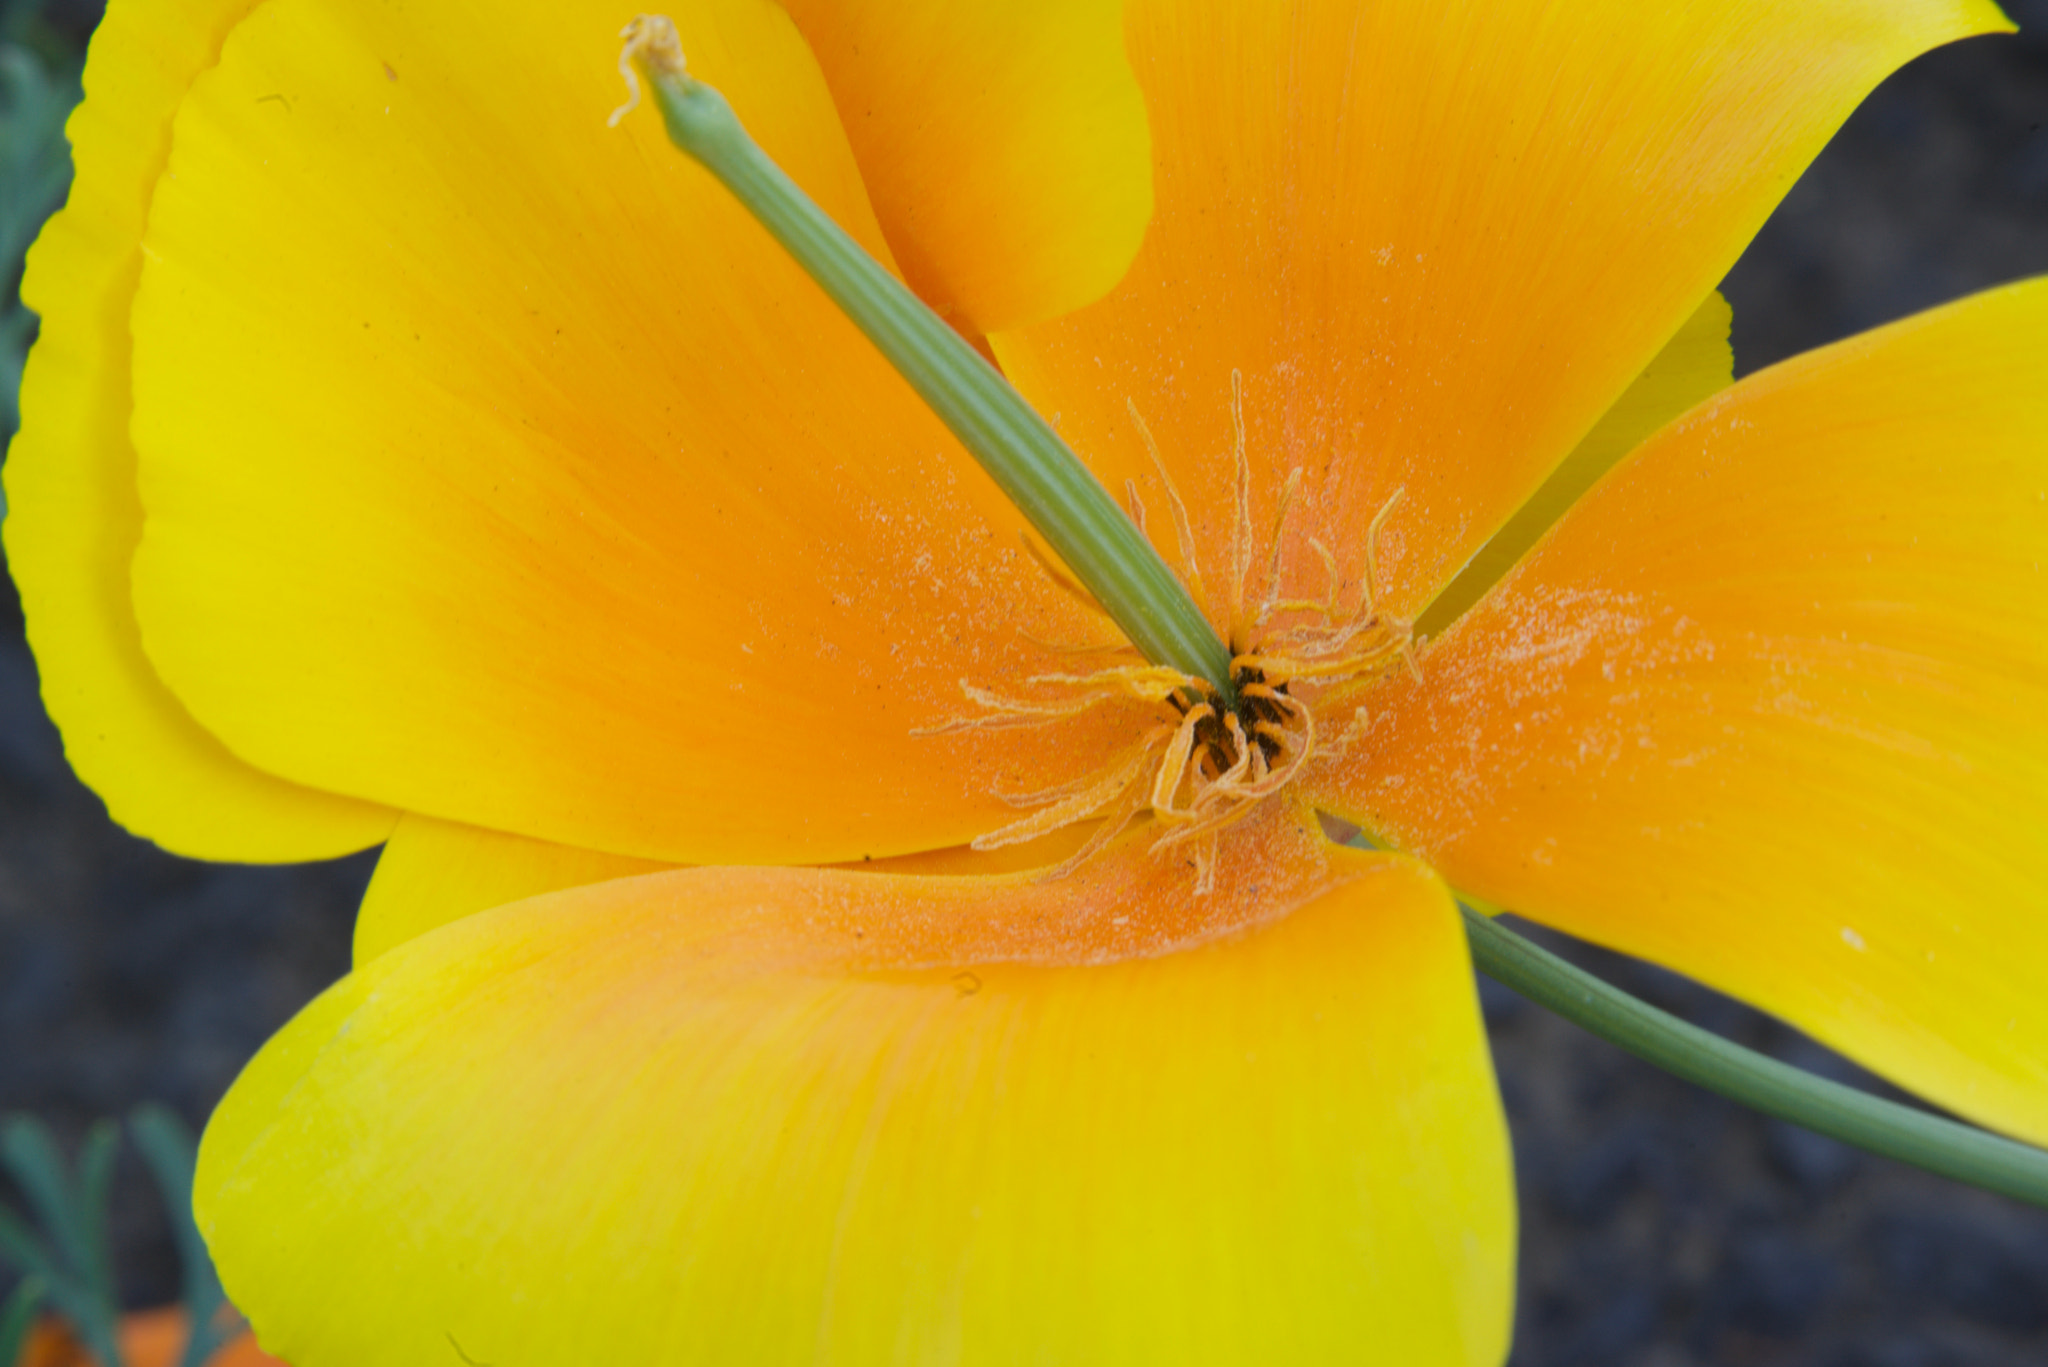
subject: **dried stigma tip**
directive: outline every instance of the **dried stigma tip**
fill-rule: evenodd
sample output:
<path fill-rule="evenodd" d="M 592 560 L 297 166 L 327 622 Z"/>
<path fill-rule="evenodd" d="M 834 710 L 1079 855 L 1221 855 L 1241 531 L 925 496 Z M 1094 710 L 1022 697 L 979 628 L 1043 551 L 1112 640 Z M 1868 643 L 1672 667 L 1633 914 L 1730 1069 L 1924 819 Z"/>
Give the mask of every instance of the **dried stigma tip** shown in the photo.
<path fill-rule="evenodd" d="M 645 71 L 650 80 L 663 76 L 680 77 L 686 75 L 686 63 L 675 24 L 667 16 L 643 14 L 632 19 L 621 31 L 622 46 L 618 66 L 629 93 L 627 101 L 612 112 L 607 125 L 615 128 L 640 102 L 640 86 L 635 66 Z"/>

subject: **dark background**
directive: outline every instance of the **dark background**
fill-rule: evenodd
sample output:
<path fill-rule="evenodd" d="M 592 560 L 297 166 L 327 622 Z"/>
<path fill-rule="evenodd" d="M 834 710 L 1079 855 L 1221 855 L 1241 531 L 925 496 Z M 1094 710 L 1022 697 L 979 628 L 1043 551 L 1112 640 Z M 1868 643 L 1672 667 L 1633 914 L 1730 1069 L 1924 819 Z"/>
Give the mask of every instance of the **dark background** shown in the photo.
<path fill-rule="evenodd" d="M 1848 1149 L 1683 1085 L 1488 983 L 1481 984 L 1516 1145 L 1523 1211 L 1523 1286 L 1515 1367 L 1744 1367 L 2040 1367 L 2048 1362 L 2048 1215 Z M 111 827 L 98 800 L 74 781 L 43 711 L 12 588 L 0 580 L 0 1110 L 39 1114 L 74 1145 L 89 1120 L 159 1100 L 199 1126 L 249 1054 L 299 1006 L 346 970 L 351 916 L 375 856 L 280 870 L 214 866 L 175 860 Z M 1986 286 L 2048 269 L 2048 0 L 2014 0 L 2022 37 L 1975 39 L 1924 57 L 1884 84 L 1799 184 L 1728 280 L 1741 372 Z M 1827 1076 L 1879 1085 L 1796 1033 L 1664 971 L 1574 947 L 1573 957 L 1686 1018 Z M 116 1239 L 125 1296 L 137 1307 L 175 1298 L 169 1230 L 132 1158 L 120 1174 Z M 60 63 L 94 22 L 93 0 L 50 4 L 31 26 L 23 0 L 12 0 L 12 34 Z M 0 261 L 0 300 L 11 298 L 13 263 Z"/>

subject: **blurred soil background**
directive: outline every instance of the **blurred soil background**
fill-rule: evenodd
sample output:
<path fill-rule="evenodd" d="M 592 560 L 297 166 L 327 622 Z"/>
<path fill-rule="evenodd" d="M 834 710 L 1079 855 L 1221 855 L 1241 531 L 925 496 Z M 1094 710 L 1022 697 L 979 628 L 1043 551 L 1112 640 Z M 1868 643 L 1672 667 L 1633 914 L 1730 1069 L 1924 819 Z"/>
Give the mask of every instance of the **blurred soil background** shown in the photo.
<path fill-rule="evenodd" d="M 2040 1367 L 2048 1362 L 2048 1216 L 1843 1147 L 1691 1089 L 1486 982 L 1482 993 L 1515 1138 L 1524 1213 L 1517 1367 Z M 38 1114 L 75 1146 L 88 1121 L 156 1100 L 198 1127 L 247 1057 L 302 1004 L 346 971 L 351 917 L 375 855 L 289 869 L 216 866 L 180 861 L 122 833 L 71 775 L 43 710 L 12 587 L 0 581 L 0 1111 Z M 1727 281 L 1742 372 L 1973 290 L 2048 269 L 2048 0 L 2015 0 L 2021 37 L 1972 40 L 1922 58 L 1882 86 L 1799 184 Z M 77 56 L 98 12 L 94 0 L 0 0 L 0 401 L 7 400 L 33 321 L 13 307 L 19 251 L 62 186 L 63 148 L 45 136 L 71 97 Z M 1828 1076 L 1879 1085 L 1795 1032 L 1663 971 L 1545 937 L 1586 965 L 1690 1020 Z M 176 1297 L 174 1250 L 157 1204 L 131 1155 L 119 1179 L 115 1236 L 124 1296 L 137 1307 Z M 0 431 L 12 429 L 12 402 L 0 402 Z"/>

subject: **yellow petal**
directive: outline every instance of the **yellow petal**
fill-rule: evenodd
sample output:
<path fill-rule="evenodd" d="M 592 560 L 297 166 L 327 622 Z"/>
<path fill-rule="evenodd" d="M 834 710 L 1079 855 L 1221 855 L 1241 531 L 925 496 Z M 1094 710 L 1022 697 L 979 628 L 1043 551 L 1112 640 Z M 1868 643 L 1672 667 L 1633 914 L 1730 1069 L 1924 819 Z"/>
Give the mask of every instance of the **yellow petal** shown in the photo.
<path fill-rule="evenodd" d="M 1054 885 L 1009 879 L 907 878 L 811 870 L 692 869 L 581 889 L 473 916 L 388 953 L 320 999 L 261 1054 L 212 1119 L 200 1158 L 198 1212 L 230 1292 L 269 1348 L 300 1367 L 377 1367 L 461 1352 L 474 1361 L 692 1363 L 1455 1363 L 1497 1367 L 1507 1348 L 1514 1243 L 1508 1153 L 1455 912 L 1433 874 L 1405 858 L 1333 852 L 1322 887 L 1281 919 L 1179 951 L 1102 964 L 930 961 L 929 926 L 972 922 L 998 941 L 1043 915 L 1101 916 Z"/>
<path fill-rule="evenodd" d="M 1324 570 L 1305 542 L 1319 536 L 1354 582 L 1363 574 L 1366 529 L 1397 489 L 1404 492 L 1378 548 L 1385 608 L 1404 618 L 1419 612 L 1563 460 L 1697 308 L 1793 180 L 1860 99 L 1892 69 L 1937 43 L 2010 25 L 1984 0 L 1731 0 L 1709 4 L 1528 0 L 1299 0 L 1132 0 L 1126 31 L 1153 133 L 1155 218 L 1132 270 L 1105 300 L 1066 318 L 991 339 L 1010 375 L 1117 491 L 1134 478 L 1169 557 L 1172 529 L 1128 404 L 1150 425 L 1194 521 L 1213 618 L 1227 618 L 1233 525 L 1232 372 L 1242 372 L 1256 560 L 1262 565 L 1289 471 L 1304 471 L 1285 535 L 1294 596 L 1320 595 Z"/>
<path fill-rule="evenodd" d="M 1661 431 L 1574 507 L 1516 570 L 1423 655 L 1421 686 L 1396 681 L 1368 700 L 1374 725 L 1319 796 L 1344 814 L 1434 862 L 1461 891 L 1687 973 L 1766 1008 L 1905 1086 L 1970 1117 L 2035 1141 L 2048 1141 L 2048 922 L 2038 911 L 2048 865 L 2048 631 L 2048 279 L 1986 293 L 1756 374 Z"/>
<path fill-rule="evenodd" d="M 1609 470 L 1653 432 L 1733 381 L 1733 354 L 1730 342 L 1731 309 L 1726 300 L 1714 291 L 1567 458 L 1431 604 L 1415 624 L 1418 635 L 1434 636 L 1473 604 L 1517 562 L 1552 524 Z"/>
<path fill-rule="evenodd" d="M 216 60 L 224 37 L 251 6 L 251 0 L 157 0 L 117 6 L 96 32 L 84 81 L 89 98 L 68 125 L 76 172 L 68 204 L 48 225 L 31 255 L 22 295 L 43 320 L 22 384 L 23 428 L 9 448 L 5 471 L 9 511 L 4 530 L 9 569 L 19 589 L 48 709 L 63 734 L 68 760 L 125 828 L 187 856 L 262 862 L 326 857 L 375 844 L 394 820 L 388 811 L 283 782 L 242 762 L 197 723 L 164 686 L 143 654 L 130 593 L 129 569 L 143 525 L 130 438 L 130 307 L 140 269 L 143 225 L 168 149 L 171 117 L 193 79 Z"/>
<path fill-rule="evenodd" d="M 446 923 L 500 905 L 559 890 L 658 871 L 668 866 L 409 814 L 399 819 L 380 857 L 356 919 L 352 957 L 358 968 L 393 948 Z"/>
<path fill-rule="evenodd" d="M 950 0 L 895 0 L 884 6 L 848 0 L 782 0 L 821 62 L 885 234 L 914 289 L 968 331 L 984 332 L 1052 317 L 1102 296 L 1130 266 L 1150 214 L 1149 146 L 1143 104 L 1123 50 L 1122 0 L 1035 0 L 1029 4 L 963 4 Z"/>
<path fill-rule="evenodd" d="M 728 194 L 668 144 L 652 109 L 605 128 L 619 98 L 615 26 L 550 4 L 461 1 L 413 7 L 279 0 L 253 15 L 183 107 L 137 306 L 137 432 L 148 521 L 134 576 L 150 656 L 198 717 L 267 769 L 437 818 L 661 862 L 824 862 L 958 845 L 1015 817 L 997 796 L 1071 781 L 1143 721 L 1105 709 L 1067 731 L 912 733 L 975 712 L 962 690 L 1072 666 L 1032 643 L 1103 635 L 1023 550 L 1017 514 L 912 393 Z M 818 68 L 786 16 L 765 0 L 702 0 L 676 12 L 692 67 L 724 89 L 763 144 L 864 242 L 884 251 Z"/>

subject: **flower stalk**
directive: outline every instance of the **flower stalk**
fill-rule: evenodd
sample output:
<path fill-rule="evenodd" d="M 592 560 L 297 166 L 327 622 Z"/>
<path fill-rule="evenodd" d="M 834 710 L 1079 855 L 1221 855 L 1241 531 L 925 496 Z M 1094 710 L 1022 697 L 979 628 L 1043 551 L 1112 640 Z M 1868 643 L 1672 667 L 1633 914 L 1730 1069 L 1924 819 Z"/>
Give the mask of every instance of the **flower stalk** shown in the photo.
<path fill-rule="evenodd" d="M 959 334 L 888 272 L 806 195 L 751 138 L 720 91 L 688 75 L 673 27 L 665 18 L 642 16 L 627 27 L 625 56 L 647 81 L 672 141 L 719 180 L 762 224 L 874 344 L 969 451 L 1146 659 L 1207 681 L 1228 707 L 1235 703 L 1229 650 L 1157 551 L 1054 430 Z"/>
<path fill-rule="evenodd" d="M 2039 1206 L 2048 1206 L 2048 1152 L 1812 1075 L 1735 1044 L 1663 1012 L 1567 962 L 1479 912 L 1462 908 L 1475 964 L 1496 981 L 1662 1069 L 1746 1106 L 1855 1146 L 1972 1185 Z"/>

